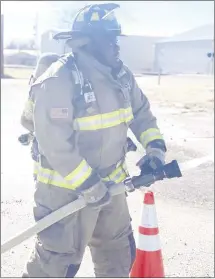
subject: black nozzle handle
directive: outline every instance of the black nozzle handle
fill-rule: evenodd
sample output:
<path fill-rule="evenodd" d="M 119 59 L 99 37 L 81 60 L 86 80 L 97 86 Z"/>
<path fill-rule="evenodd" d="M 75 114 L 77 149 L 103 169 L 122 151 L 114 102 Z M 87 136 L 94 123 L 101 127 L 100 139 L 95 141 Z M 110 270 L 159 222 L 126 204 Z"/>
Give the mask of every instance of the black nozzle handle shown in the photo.
<path fill-rule="evenodd" d="M 153 173 L 141 176 L 135 176 L 126 182 L 127 184 L 131 183 L 135 189 L 137 189 L 141 187 L 149 187 L 149 186 L 157 181 L 158 181 L 169 178 L 168 179 L 179 177 L 182 177 L 182 175 L 178 164 L 176 160 L 173 160 L 173 161 L 163 166 L 157 170 L 156 169 Z"/>
<path fill-rule="evenodd" d="M 149 175 L 139 176 L 135 176 L 131 178 L 131 181 L 135 189 L 137 189 L 143 186 L 146 187 L 148 187 L 156 181 L 156 177 L 152 174 L 147 174 Z"/>
<path fill-rule="evenodd" d="M 177 161 L 175 160 L 173 160 L 173 161 L 165 165 L 164 166 L 164 171 L 166 178 L 169 178 L 182 177 L 182 174 L 179 166 Z"/>

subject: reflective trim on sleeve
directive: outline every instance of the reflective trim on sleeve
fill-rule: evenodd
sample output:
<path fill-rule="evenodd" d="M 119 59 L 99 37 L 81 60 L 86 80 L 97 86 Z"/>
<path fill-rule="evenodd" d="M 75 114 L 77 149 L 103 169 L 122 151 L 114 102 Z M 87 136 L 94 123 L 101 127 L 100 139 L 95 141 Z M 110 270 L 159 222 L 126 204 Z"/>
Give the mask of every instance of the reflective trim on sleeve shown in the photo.
<path fill-rule="evenodd" d="M 121 165 L 114 170 L 111 174 L 104 178 L 101 179 L 105 182 L 107 182 L 112 181 L 116 183 L 119 183 L 123 181 L 128 177 L 128 173 L 126 168 L 124 163 L 123 165 Z"/>
<path fill-rule="evenodd" d="M 64 178 L 57 172 L 53 170 L 43 168 L 40 166 L 38 171 L 37 180 L 45 184 L 49 184 L 60 187 L 74 190 L 77 188 L 89 178 L 92 172 L 92 168 L 89 166 L 85 160 L 83 160 L 77 168 L 67 176 Z"/>
<path fill-rule="evenodd" d="M 120 109 L 116 111 L 111 112 L 87 117 L 77 118 L 75 119 L 74 124 L 74 129 L 77 130 L 87 131 L 92 130 L 96 130 L 108 128 L 116 126 L 122 123 L 126 123 L 132 120 L 133 118 L 132 108 L 130 107 L 129 107 L 125 109 Z"/>
<path fill-rule="evenodd" d="M 34 168 L 33 172 L 36 176 L 38 174 L 39 168 L 39 163 L 35 161 L 34 162 Z"/>
<path fill-rule="evenodd" d="M 82 161 L 77 168 L 64 178 L 69 182 L 69 183 L 73 185 L 75 188 L 80 186 L 84 181 L 88 179 L 92 172 L 92 169 L 85 160 L 82 160 Z"/>
<path fill-rule="evenodd" d="M 155 140 L 159 139 L 163 140 L 163 136 L 161 134 L 159 129 L 155 128 L 151 128 L 143 132 L 140 136 L 140 141 L 145 149 L 147 145 L 147 144 L 152 141 Z"/>
<path fill-rule="evenodd" d="M 70 184 L 66 182 L 66 180 L 57 173 L 52 170 L 51 170 L 40 168 L 37 175 L 37 181 L 38 181 L 45 184 L 49 184 L 51 185 L 60 187 L 69 189 L 73 189 L 72 185 L 68 185 Z"/>

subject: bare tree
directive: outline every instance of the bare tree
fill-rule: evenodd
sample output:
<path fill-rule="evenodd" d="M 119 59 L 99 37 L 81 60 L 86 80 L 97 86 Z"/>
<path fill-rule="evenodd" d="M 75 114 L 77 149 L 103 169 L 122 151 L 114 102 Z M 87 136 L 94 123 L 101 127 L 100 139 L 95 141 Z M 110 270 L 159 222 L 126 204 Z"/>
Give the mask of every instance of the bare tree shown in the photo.
<path fill-rule="evenodd" d="M 71 28 L 73 20 L 78 11 L 78 9 L 74 10 L 63 10 L 62 13 L 60 20 L 61 21 L 61 25 L 65 26 L 67 28 Z"/>
<path fill-rule="evenodd" d="M 72 26 L 73 21 L 77 13 L 80 9 L 81 8 L 89 4 L 88 3 L 88 2 L 76 2 L 70 1 L 72 2 L 65 2 L 64 5 L 62 5 L 56 9 L 56 15 L 57 21 L 59 28 L 66 29 L 71 28 Z M 61 3 L 64 2 L 63 0 Z"/>

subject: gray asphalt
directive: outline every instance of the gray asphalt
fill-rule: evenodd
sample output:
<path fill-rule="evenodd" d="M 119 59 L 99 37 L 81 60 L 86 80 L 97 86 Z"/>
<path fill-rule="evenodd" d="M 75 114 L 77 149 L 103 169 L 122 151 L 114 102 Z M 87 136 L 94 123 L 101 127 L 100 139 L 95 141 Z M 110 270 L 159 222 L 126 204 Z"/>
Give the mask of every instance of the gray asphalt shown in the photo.
<path fill-rule="evenodd" d="M 157 183 L 152 186 L 155 196 L 165 270 L 166 277 L 214 277 L 214 166 L 214 162 L 207 162 L 197 168 L 184 172 L 182 178 L 169 180 Z M 24 101 L 27 97 L 27 80 L 1 80 L 1 103 L 1 127 L 2 131 L 1 172 L 1 239 L 4 241 L 33 224 L 32 211 L 34 186 L 31 175 L 32 171 L 32 164 L 29 153 L 29 148 L 20 146 L 16 139 L 24 130 L 19 123 L 20 114 L 23 108 Z M 196 113 L 189 112 L 182 114 L 180 109 L 174 110 L 174 114 L 167 108 L 159 108 L 156 104 L 152 104 L 152 108 L 158 119 L 168 143 L 168 152 L 167 161 L 176 159 L 181 163 L 191 159 L 205 156 L 214 152 L 213 141 L 213 118 L 212 113 L 207 111 Z M 2 255 L 1 272 L 1 277 L 20 277 L 25 263 L 34 244 L 34 238 L 32 238 Z M 142 193 L 138 191 L 129 195 L 128 200 L 134 231 L 137 231 L 141 209 Z M 79 273 L 78 277 L 94 276 L 92 261 L 87 248 Z M 138 154 L 128 154 L 128 165 L 131 174 L 135 174 L 134 162 L 143 154 L 141 148 Z"/>

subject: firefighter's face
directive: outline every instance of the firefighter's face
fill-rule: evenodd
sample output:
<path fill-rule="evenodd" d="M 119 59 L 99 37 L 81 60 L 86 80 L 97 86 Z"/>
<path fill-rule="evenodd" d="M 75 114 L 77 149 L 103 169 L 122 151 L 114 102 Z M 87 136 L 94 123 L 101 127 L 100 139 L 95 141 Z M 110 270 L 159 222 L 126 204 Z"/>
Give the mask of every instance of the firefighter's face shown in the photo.
<path fill-rule="evenodd" d="M 93 37 L 92 44 L 92 48 L 94 56 L 102 63 L 113 68 L 117 67 L 119 62 L 119 57 L 120 49 L 117 36 L 108 34 L 109 35 L 102 35 Z"/>

